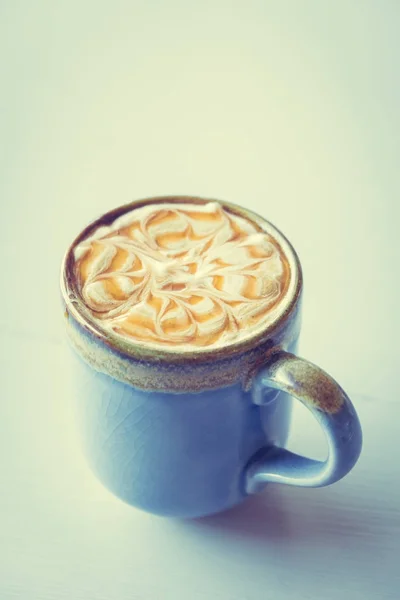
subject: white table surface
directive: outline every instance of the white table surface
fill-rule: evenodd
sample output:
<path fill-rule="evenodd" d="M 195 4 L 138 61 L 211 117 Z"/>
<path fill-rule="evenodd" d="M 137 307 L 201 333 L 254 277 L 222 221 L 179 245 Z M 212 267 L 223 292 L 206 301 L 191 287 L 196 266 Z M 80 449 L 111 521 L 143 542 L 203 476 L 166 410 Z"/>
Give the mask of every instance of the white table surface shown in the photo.
<path fill-rule="evenodd" d="M 397 379 L 400 326 L 398 307 L 399 216 L 400 78 L 398 67 L 400 6 L 397 2 L 229 2 L 58 2 L 18 0 L 0 6 L 1 109 L 0 114 L 0 199 L 3 219 L 0 246 L 3 268 L 0 283 L 1 384 L 0 411 L 0 599 L 58 600 L 179 600 L 338 599 L 383 600 L 400 598 L 400 473 L 397 449 L 400 413 Z M 327 489 L 307 490 L 270 486 L 265 493 L 228 513 L 201 521 L 181 522 L 148 516 L 114 499 L 91 475 L 80 455 L 71 414 L 71 392 L 64 368 L 58 289 L 58 268 L 65 247 L 85 223 L 103 211 L 134 198 L 171 193 L 195 194 L 231 200 L 262 213 L 284 231 L 300 254 L 305 276 L 304 314 L 301 353 L 335 375 L 354 401 L 364 426 L 365 444 L 360 463 L 345 480 Z M 296 409 L 290 447 L 315 455 L 323 453 L 323 436 L 304 409 Z"/>

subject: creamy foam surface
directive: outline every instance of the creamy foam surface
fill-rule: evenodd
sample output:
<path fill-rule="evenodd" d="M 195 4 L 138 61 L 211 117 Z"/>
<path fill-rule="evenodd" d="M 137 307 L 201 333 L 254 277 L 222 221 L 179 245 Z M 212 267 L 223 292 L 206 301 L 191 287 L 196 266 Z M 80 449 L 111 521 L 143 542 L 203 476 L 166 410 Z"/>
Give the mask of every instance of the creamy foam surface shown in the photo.
<path fill-rule="evenodd" d="M 80 294 L 94 321 L 106 331 L 111 331 L 127 340 L 151 346 L 189 349 L 220 346 L 249 337 L 268 325 L 273 318 L 286 291 L 289 277 L 289 270 L 286 259 L 274 239 L 253 222 L 230 212 L 215 201 L 204 204 L 170 203 L 150 204 L 134 209 L 118 218 L 109 226 L 101 227 L 74 248 L 75 270 Z"/>

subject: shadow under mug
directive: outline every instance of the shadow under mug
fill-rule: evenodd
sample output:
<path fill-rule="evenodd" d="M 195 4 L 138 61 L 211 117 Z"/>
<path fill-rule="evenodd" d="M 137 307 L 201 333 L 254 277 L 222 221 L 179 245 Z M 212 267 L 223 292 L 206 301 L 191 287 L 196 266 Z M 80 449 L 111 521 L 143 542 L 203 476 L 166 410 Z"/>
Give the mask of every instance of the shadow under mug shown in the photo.
<path fill-rule="evenodd" d="M 72 348 L 74 387 L 84 450 L 93 471 L 108 489 L 129 504 L 156 514 L 183 517 L 197 517 L 225 510 L 264 488 L 269 482 L 308 487 L 319 487 L 333 483 L 347 474 L 358 460 L 362 443 L 361 427 L 354 408 L 345 392 L 330 376 L 313 364 L 295 355 L 300 329 L 302 279 L 300 263 L 292 246 L 272 224 L 252 212 L 226 202 L 219 202 L 230 211 L 251 219 L 273 236 L 287 257 L 291 274 L 289 289 L 277 318 L 257 335 L 223 348 L 180 353 L 176 351 L 152 349 L 125 341 L 100 329 L 92 319 L 79 296 L 73 268 L 73 248 L 99 226 L 109 224 L 125 212 L 148 203 L 209 203 L 209 199 L 175 196 L 148 199 L 128 204 L 111 211 L 90 224 L 72 243 L 63 261 L 61 283 L 66 329 Z M 324 461 L 317 461 L 291 452 L 284 448 L 288 435 L 292 398 L 299 400 L 311 411 L 324 430 L 328 444 L 328 458 Z"/>

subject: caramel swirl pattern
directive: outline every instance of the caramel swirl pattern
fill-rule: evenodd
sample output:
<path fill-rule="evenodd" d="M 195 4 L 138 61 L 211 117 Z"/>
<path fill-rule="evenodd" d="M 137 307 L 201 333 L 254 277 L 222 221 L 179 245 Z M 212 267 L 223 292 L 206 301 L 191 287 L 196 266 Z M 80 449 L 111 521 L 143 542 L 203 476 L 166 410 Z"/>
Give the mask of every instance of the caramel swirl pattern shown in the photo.
<path fill-rule="evenodd" d="M 151 204 L 135 209 L 119 218 L 109 227 L 101 227 L 91 236 L 75 247 L 75 270 L 81 296 L 96 321 L 105 329 L 137 342 L 153 345 L 198 347 L 224 344 L 247 336 L 256 329 L 265 325 L 284 293 L 288 276 L 286 263 L 277 245 L 270 236 L 254 223 L 230 212 L 214 201 L 204 205 L 190 204 Z"/>

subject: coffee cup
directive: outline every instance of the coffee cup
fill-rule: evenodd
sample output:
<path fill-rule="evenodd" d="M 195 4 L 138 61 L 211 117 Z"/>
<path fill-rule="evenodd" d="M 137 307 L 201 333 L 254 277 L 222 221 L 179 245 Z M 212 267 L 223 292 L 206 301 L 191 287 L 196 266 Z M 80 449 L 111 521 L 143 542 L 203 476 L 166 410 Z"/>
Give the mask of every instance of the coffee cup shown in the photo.
<path fill-rule="evenodd" d="M 352 468 L 360 455 L 362 440 L 361 427 L 353 405 L 340 385 L 319 367 L 297 355 L 302 297 L 302 272 L 298 256 L 286 237 L 263 217 L 231 203 L 186 196 L 150 198 L 126 204 L 99 217 L 79 234 L 67 251 L 62 265 L 61 288 L 67 337 L 70 342 L 75 399 L 84 453 L 95 475 L 115 495 L 131 505 L 155 514 L 178 517 L 197 517 L 222 511 L 239 503 L 273 483 L 310 487 L 326 486 L 343 478 Z M 316 418 L 328 439 L 328 458 L 321 462 L 286 450 L 293 398 L 304 404 Z"/>

